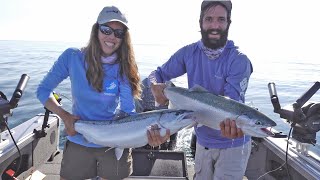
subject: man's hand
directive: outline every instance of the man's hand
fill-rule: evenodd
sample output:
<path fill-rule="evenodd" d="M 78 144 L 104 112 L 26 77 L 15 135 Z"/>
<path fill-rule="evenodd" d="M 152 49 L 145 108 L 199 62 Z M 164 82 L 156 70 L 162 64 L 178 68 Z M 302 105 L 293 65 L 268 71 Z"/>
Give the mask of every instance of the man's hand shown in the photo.
<path fill-rule="evenodd" d="M 241 129 L 239 128 L 237 128 L 235 120 L 230 120 L 228 117 L 227 119 L 221 122 L 220 123 L 221 132 L 222 136 L 232 139 L 243 137 L 244 135 Z"/>
<path fill-rule="evenodd" d="M 168 100 L 164 94 L 164 92 L 163 92 L 166 87 L 167 86 L 163 83 L 158 83 L 156 84 L 151 84 L 151 91 L 155 99 L 155 101 L 161 105 L 166 105 L 168 101 Z"/>
<path fill-rule="evenodd" d="M 166 129 L 166 135 L 162 137 L 161 138 L 160 133 L 158 125 L 152 125 L 150 129 L 147 132 L 148 140 L 148 144 L 151 146 L 155 147 L 160 145 L 167 141 L 170 137 L 170 130 L 168 129 Z"/>

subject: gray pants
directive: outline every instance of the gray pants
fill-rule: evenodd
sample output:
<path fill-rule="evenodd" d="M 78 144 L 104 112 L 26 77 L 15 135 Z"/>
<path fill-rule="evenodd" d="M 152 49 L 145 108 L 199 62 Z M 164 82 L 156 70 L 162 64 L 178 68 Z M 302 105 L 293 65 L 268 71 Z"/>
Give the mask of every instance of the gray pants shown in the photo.
<path fill-rule="evenodd" d="M 124 153 L 118 162 L 117 158 L 116 160 L 114 149 L 109 150 L 109 147 L 101 148 L 92 148 L 79 145 L 69 141 L 66 141 L 63 153 L 63 158 L 61 163 L 61 167 L 60 176 L 65 179 L 70 180 L 79 180 L 93 178 L 98 176 L 107 179 L 117 180 L 125 178 L 129 176 L 132 172 L 132 162 L 131 149 L 125 149 Z"/>
<path fill-rule="evenodd" d="M 251 150 L 251 140 L 242 146 L 224 149 L 208 149 L 204 147 L 197 143 L 196 147 L 195 164 L 195 180 L 242 180 L 244 175 L 250 154 Z"/>

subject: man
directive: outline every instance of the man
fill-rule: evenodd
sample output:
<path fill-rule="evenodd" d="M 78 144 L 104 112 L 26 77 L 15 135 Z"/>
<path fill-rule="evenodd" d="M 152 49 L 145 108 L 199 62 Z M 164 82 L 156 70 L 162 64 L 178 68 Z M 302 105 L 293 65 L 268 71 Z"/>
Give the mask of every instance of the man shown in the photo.
<path fill-rule="evenodd" d="M 231 22 L 231 15 L 232 5 L 231 1 L 203 1 L 201 5 L 201 10 L 199 23 L 201 30 L 201 40 L 192 44 L 186 46 L 177 51 L 166 63 L 150 74 L 149 79 L 151 85 L 151 89 L 156 101 L 160 104 L 164 104 L 168 101 L 162 92 L 165 87 L 164 82 L 187 73 L 188 83 L 188 87 L 191 88 L 196 84 L 205 88 L 210 92 L 218 95 L 227 96 L 237 101 L 244 102 L 249 78 L 252 72 L 252 66 L 250 60 L 242 53 L 238 49 L 231 40 L 228 40 L 228 32 Z M 197 136 L 197 146 L 195 158 L 195 180 L 216 179 L 242 179 L 246 168 L 251 149 L 251 137 L 243 135 L 241 129 L 237 128 L 234 120 L 227 119 L 222 121 L 220 125 L 221 130 L 215 130 L 205 126 L 195 127 L 195 131 Z M 161 143 L 169 136 L 162 137 L 154 131 L 148 134 L 149 139 L 154 139 L 150 142 L 156 142 Z"/>

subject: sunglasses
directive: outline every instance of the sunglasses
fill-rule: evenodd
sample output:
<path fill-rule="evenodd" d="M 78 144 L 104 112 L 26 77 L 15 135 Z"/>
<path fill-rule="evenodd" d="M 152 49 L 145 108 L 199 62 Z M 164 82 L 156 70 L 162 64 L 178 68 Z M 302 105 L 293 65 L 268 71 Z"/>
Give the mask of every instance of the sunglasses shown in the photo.
<path fill-rule="evenodd" d="M 103 34 L 108 35 L 112 35 L 110 34 L 114 33 L 115 37 L 121 39 L 123 39 L 125 36 L 125 30 L 119 29 L 114 29 L 106 25 L 99 25 L 99 29 Z"/>

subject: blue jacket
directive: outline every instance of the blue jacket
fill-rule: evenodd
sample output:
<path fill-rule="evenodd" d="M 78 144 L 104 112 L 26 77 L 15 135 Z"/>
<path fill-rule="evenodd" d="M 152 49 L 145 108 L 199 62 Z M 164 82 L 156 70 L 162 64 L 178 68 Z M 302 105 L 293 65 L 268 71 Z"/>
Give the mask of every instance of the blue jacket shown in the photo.
<path fill-rule="evenodd" d="M 228 41 L 225 48 L 220 56 L 214 60 L 210 60 L 207 56 L 201 49 L 200 40 L 198 42 L 185 46 L 172 55 L 168 61 L 151 74 L 149 78 L 155 78 L 157 82 L 164 82 L 180 76 L 187 73 L 188 87 L 191 88 L 195 85 L 199 85 L 207 89 L 208 91 L 217 95 L 227 96 L 237 101 L 245 103 L 245 95 L 248 85 L 248 81 L 253 69 L 250 61 L 247 56 L 240 52 L 238 48 L 234 45 L 233 41 Z M 232 140 L 232 139 L 222 137 L 220 130 L 216 130 L 205 126 L 195 128 L 197 138 L 197 142 L 203 146 L 210 148 L 224 148 L 240 146 L 248 141 L 250 137 L 246 136 L 242 138 Z"/>
<path fill-rule="evenodd" d="M 84 53 L 78 49 L 70 48 L 63 52 L 50 70 L 38 86 L 36 94 L 41 103 L 44 105 L 48 99 L 48 98 L 52 96 L 52 91 L 65 79 L 69 77 L 71 82 L 72 104 L 72 114 L 79 116 L 83 120 L 110 120 L 114 117 L 117 108 L 127 113 L 131 114 L 135 112 L 134 98 L 133 97 L 131 87 L 126 77 L 121 77 L 119 73 L 119 64 L 103 64 L 104 73 L 103 86 L 103 92 L 97 92 L 89 83 L 86 77 L 86 66 Z M 74 136 L 67 136 L 68 140 L 78 144 L 90 147 L 100 147 L 100 146 L 87 142 L 80 133 Z"/>

